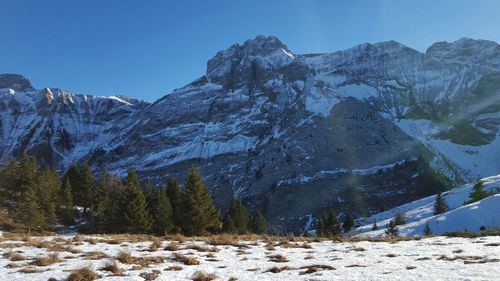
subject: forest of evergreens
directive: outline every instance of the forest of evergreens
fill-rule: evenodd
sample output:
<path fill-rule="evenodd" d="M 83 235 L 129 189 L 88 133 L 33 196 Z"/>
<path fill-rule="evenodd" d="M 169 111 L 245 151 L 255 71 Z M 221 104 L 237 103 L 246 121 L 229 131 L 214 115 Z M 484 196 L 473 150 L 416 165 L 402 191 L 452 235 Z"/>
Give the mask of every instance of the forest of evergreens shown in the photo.
<path fill-rule="evenodd" d="M 96 179 L 89 164 L 72 164 L 65 173 L 60 175 L 53 168 L 41 168 L 34 157 L 23 154 L 18 161 L 11 161 L 3 165 L 0 170 L 0 207 L 5 211 L 16 226 L 28 231 L 56 230 L 57 228 L 74 227 L 80 232 L 93 233 L 144 233 L 162 235 L 173 233 L 181 233 L 185 235 L 201 235 L 224 232 L 239 234 L 249 233 L 264 234 L 267 229 L 265 219 L 259 211 L 250 215 L 239 199 L 232 199 L 227 213 L 222 217 L 220 211 L 214 203 L 209 188 L 203 183 L 202 177 L 194 165 L 182 187 L 174 177 L 163 186 L 155 187 L 150 183 L 141 184 L 134 168 L 129 169 L 126 177 L 123 180 L 103 169 Z"/>

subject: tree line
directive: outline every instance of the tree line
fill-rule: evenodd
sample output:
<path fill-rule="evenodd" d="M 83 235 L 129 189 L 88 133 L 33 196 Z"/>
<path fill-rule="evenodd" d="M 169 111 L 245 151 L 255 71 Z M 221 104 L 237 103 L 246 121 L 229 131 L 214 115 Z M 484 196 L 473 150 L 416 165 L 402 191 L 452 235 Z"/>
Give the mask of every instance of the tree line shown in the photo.
<path fill-rule="evenodd" d="M 182 187 L 174 177 L 163 186 L 155 188 L 149 181 L 142 186 L 134 168 L 129 169 L 126 177 L 122 179 L 103 169 L 96 179 L 88 163 L 71 165 L 61 177 L 53 168 L 42 169 L 35 158 L 23 153 L 19 161 L 11 161 L 3 165 L 0 170 L 0 205 L 15 222 L 30 230 L 53 230 L 60 225 L 78 227 L 80 231 L 91 233 L 147 233 L 161 235 L 172 233 L 181 233 L 188 236 L 225 232 L 238 234 L 251 233 L 262 234 L 267 232 L 266 222 L 259 210 L 250 215 L 240 199 L 232 199 L 222 221 L 220 210 L 214 203 L 210 189 L 203 183 L 201 175 L 194 165 L 191 169 Z"/>

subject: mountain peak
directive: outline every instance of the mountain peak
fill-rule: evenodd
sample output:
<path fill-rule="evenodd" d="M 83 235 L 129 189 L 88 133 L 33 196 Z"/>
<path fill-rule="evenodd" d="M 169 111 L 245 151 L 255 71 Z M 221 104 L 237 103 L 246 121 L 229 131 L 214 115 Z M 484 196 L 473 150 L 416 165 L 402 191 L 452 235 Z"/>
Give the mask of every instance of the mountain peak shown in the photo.
<path fill-rule="evenodd" d="M 484 59 L 491 57 L 497 57 L 500 53 L 500 47 L 497 43 L 493 41 L 483 40 L 479 40 L 468 38 L 462 38 L 453 42 L 449 42 L 443 41 L 434 43 L 426 50 L 426 54 L 436 58 L 443 59 L 451 59 L 461 61 L 466 58 L 473 57 L 479 58 L 480 57 Z"/>
<path fill-rule="evenodd" d="M 289 61 L 294 58 L 292 52 L 288 50 L 287 46 L 280 41 L 276 36 L 270 36 L 258 35 L 254 39 L 250 39 L 241 44 L 235 44 L 224 50 L 220 51 L 211 59 L 207 63 L 207 69 L 206 73 L 211 79 L 211 81 L 221 81 L 220 77 L 226 76 L 226 74 L 239 65 L 241 61 L 249 57 L 265 57 L 269 59 L 268 62 L 272 63 L 276 66 Z"/>
<path fill-rule="evenodd" d="M 30 81 L 25 77 L 21 75 L 17 74 L 0 74 L 0 88 L 10 88 L 16 91 L 20 91 L 33 90 L 33 88 L 31 85 Z"/>
<path fill-rule="evenodd" d="M 277 37 L 273 36 L 258 35 L 254 39 L 250 39 L 244 42 L 242 48 L 249 52 L 250 54 L 255 55 L 264 55 L 270 52 L 280 49 L 288 50 L 287 46 L 280 41 Z"/>

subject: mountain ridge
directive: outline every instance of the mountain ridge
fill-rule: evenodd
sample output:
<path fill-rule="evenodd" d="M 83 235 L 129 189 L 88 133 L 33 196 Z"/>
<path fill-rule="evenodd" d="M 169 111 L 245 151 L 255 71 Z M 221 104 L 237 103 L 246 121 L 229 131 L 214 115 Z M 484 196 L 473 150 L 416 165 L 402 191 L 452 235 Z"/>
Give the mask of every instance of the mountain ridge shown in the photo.
<path fill-rule="evenodd" d="M 135 166 L 143 180 L 150 180 L 159 185 L 174 175 L 182 178 L 191 165 L 197 165 L 212 189 L 217 203 L 224 208 L 230 197 L 240 196 L 250 209 L 262 209 L 272 224 L 289 225 L 295 232 L 303 227 L 306 219 L 332 208 L 340 212 L 360 212 L 403 203 L 418 197 L 424 185 L 434 178 L 433 188 L 443 188 L 443 180 L 458 183 L 477 177 L 500 172 L 500 168 L 488 151 L 499 151 L 500 103 L 496 103 L 500 81 L 500 47 L 494 42 L 463 39 L 451 43 L 432 45 L 424 54 L 394 41 L 361 44 L 346 50 L 323 54 L 296 54 L 275 37 L 259 36 L 218 52 L 208 61 L 205 75 L 150 104 L 114 97 L 93 99 L 56 90 L 56 97 L 62 100 L 65 95 L 81 101 L 82 108 L 66 107 L 54 103 L 37 108 L 27 96 L 24 101 L 12 99 L 12 93 L 28 93 L 11 89 L 0 90 L 3 140 L 2 158 L 15 156 L 25 149 L 42 155 L 47 163 L 62 169 L 74 161 L 87 161 L 95 168 L 104 165 L 117 175 L 124 175 L 128 167 Z M 23 111 L 26 107 L 32 110 L 28 118 Z M 75 128 L 84 128 L 85 134 L 79 134 Z M 41 137 L 45 131 L 51 132 L 48 137 Z M 38 130 L 29 124 L 39 124 Z"/>

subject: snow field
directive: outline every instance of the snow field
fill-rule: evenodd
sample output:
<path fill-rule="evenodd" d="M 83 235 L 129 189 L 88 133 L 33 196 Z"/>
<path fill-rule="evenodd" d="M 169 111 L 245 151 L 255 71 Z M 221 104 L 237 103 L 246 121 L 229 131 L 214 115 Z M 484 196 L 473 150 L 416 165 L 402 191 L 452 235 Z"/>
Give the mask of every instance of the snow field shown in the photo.
<path fill-rule="evenodd" d="M 157 251 L 148 251 L 152 242 L 113 241 L 113 237 L 93 236 L 84 236 L 80 239 L 73 241 L 74 236 L 31 237 L 25 241 L 12 239 L 7 236 L 0 242 L 0 272 L 1 280 L 46 280 L 51 277 L 62 281 L 75 269 L 88 266 L 92 268 L 105 280 L 145 280 L 141 275 L 155 271 L 160 275 L 154 280 L 190 280 L 196 271 L 213 273 L 218 277 L 214 280 L 227 280 L 232 277 L 242 280 L 496 280 L 500 274 L 500 237 L 460 238 L 435 237 L 418 240 L 383 242 L 335 242 L 331 241 L 274 243 L 273 247 L 263 241 L 239 241 L 238 244 L 213 246 L 201 241 L 187 240 L 179 244 L 176 251 L 164 249 L 173 241 L 162 240 Z M 62 260 L 47 266 L 28 265 L 37 257 L 44 256 L 54 252 L 42 247 L 37 249 L 35 241 L 49 241 L 48 245 L 65 245 L 71 247 L 71 252 L 61 249 L 57 256 Z M 115 276 L 111 273 L 100 269 L 121 252 L 125 252 L 136 258 L 136 262 L 127 263 L 117 262 L 118 267 L 124 269 L 124 276 Z M 172 259 L 177 254 L 199 260 L 199 265 L 188 265 Z M 9 251 L 25 256 L 26 260 L 14 261 L 9 260 Z M 28 273 L 19 272 L 26 268 L 33 268 L 42 272 Z M 159 262 L 152 262 L 146 267 L 138 261 L 149 259 Z M 272 257 L 280 263 L 271 261 Z"/>

